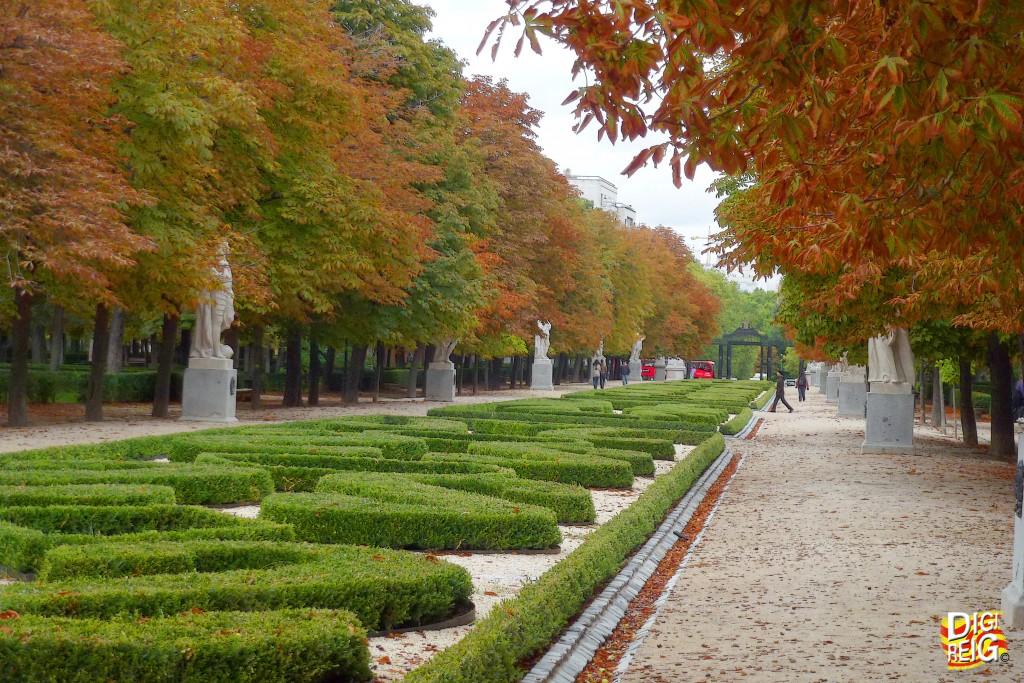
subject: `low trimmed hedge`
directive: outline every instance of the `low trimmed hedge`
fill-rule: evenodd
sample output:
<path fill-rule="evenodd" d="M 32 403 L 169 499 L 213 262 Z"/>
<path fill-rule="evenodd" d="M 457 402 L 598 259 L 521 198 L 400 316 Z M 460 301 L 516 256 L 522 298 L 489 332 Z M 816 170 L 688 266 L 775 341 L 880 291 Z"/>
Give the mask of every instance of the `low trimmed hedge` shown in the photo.
<path fill-rule="evenodd" d="M 185 529 L 177 531 L 146 531 L 109 537 L 89 534 L 46 534 L 37 530 L 0 521 L 0 566 L 19 572 L 29 573 L 37 571 L 43 564 L 46 554 L 53 548 L 69 545 L 104 545 L 114 540 L 120 544 L 153 542 L 217 540 L 260 541 L 295 541 L 294 529 L 289 525 L 250 519 L 245 525 Z"/>
<path fill-rule="evenodd" d="M 545 448 L 583 455 L 624 461 L 629 463 L 634 476 L 653 476 L 655 469 L 653 458 L 646 452 L 633 450 L 598 447 L 588 442 L 568 442 L 564 443 L 549 443 Z"/>
<path fill-rule="evenodd" d="M 753 411 L 749 408 L 744 408 L 734 417 L 720 427 L 721 434 L 732 436 L 742 431 L 753 417 Z"/>
<path fill-rule="evenodd" d="M 29 486 L 48 486 L 91 483 L 128 484 L 144 486 L 168 486 L 172 488 L 179 503 L 193 505 L 215 505 L 238 504 L 257 502 L 274 490 L 273 481 L 267 472 L 260 469 L 239 467 L 146 463 L 105 463 L 98 461 L 90 464 L 98 466 L 130 466 L 130 469 L 78 469 L 86 464 L 75 461 L 65 469 L 0 469 L 0 485 Z"/>
<path fill-rule="evenodd" d="M 259 541 L 220 541 L 203 540 L 190 542 L 176 542 L 160 541 L 127 544 L 114 542 L 79 546 L 60 546 L 49 551 L 35 579 L 49 581 L 90 577 L 114 578 L 159 574 L 178 574 L 190 572 L 220 572 L 241 569 L 264 569 L 287 564 L 299 564 L 318 560 L 323 555 L 319 547 L 306 544 Z"/>
<path fill-rule="evenodd" d="M 0 507 L 17 506 L 60 505 L 64 504 L 98 506 L 123 505 L 176 504 L 174 488 L 167 486 L 145 486 L 114 484 L 71 484 L 52 486 L 0 486 Z"/>
<path fill-rule="evenodd" d="M 322 477 L 340 471 L 446 474 L 465 474 L 497 472 L 500 468 L 493 465 L 469 462 L 437 462 L 420 460 L 410 461 L 388 459 L 340 458 L 321 462 L 332 467 L 309 467 L 284 464 L 289 459 L 282 455 L 265 455 L 254 458 L 253 454 L 237 453 L 204 453 L 197 456 L 197 464 L 227 464 L 259 468 L 268 472 L 273 480 L 275 490 L 285 492 L 313 491 Z M 275 461 L 282 464 L 270 464 Z"/>
<path fill-rule="evenodd" d="M 670 472 L 657 479 L 634 504 L 592 534 L 580 547 L 534 582 L 526 585 L 517 597 L 503 602 L 456 644 L 440 653 L 427 664 L 409 673 L 404 680 L 408 683 L 502 683 L 520 680 L 523 674 L 518 664 L 546 648 L 597 589 L 617 573 L 628 555 L 645 542 L 663 518 L 724 449 L 723 436 L 716 434 L 702 444 Z"/>
<path fill-rule="evenodd" d="M 574 484 L 591 488 L 630 488 L 633 482 L 633 473 L 629 463 L 616 459 L 573 453 L 526 443 L 476 442 L 471 444 L 467 454 L 430 454 L 428 459 L 465 460 L 497 465 L 513 469 L 520 477 Z"/>
<path fill-rule="evenodd" d="M 188 612 L 158 619 L 122 617 L 112 620 L 56 618 L 25 616 L 5 620 L 0 628 L 0 678 L 7 683 L 35 683 L 105 681 L 186 681 L 210 683 L 283 683 L 295 681 L 368 681 L 372 679 L 365 629 L 351 612 L 301 609 L 263 613 L 221 612 L 210 614 Z"/>
<path fill-rule="evenodd" d="M 362 453 L 367 455 L 406 460 L 418 459 L 429 450 L 423 439 L 381 430 L 358 433 L 341 432 L 329 435 L 305 434 L 297 430 L 278 432 L 264 429 L 257 431 L 242 431 L 210 435 L 200 432 L 182 437 L 182 443 L 171 460 L 193 460 L 201 452 L 229 451 L 282 452 L 331 453 L 331 449 L 339 449 L 333 454 L 344 455 L 350 449 L 378 449 Z M 359 455 L 355 450 L 350 455 Z"/>
<path fill-rule="evenodd" d="M 555 515 L 551 510 L 523 503 L 516 504 L 496 498 L 404 480 L 400 489 L 389 476 L 339 474 L 323 477 L 314 493 L 276 494 L 265 499 L 260 518 L 292 524 L 301 540 L 323 543 L 339 543 L 425 550 L 460 549 L 486 550 L 537 549 L 555 546 L 562 540 Z"/>
<path fill-rule="evenodd" d="M 675 460 L 675 448 L 672 438 L 657 438 L 633 437 L 621 435 L 619 430 L 612 428 L 597 428 L 593 429 L 579 428 L 569 428 L 571 429 L 543 431 L 537 436 L 544 437 L 561 438 L 569 440 L 579 439 L 600 447 L 647 452 L 654 460 Z"/>
<path fill-rule="evenodd" d="M 756 410 L 764 410 L 767 405 L 772 399 L 774 395 L 774 392 L 770 390 L 766 390 L 757 398 L 750 402 L 749 407 Z"/>
<path fill-rule="evenodd" d="M 250 521 L 198 506 L 170 505 L 161 504 L 144 506 L 83 506 L 67 505 L 23 506 L 0 508 L 0 520 L 47 533 L 110 535 L 148 531 L 163 531 L 199 528 L 241 526 Z"/>
<path fill-rule="evenodd" d="M 428 624 L 448 617 L 455 609 L 466 605 L 473 589 L 468 571 L 449 562 L 432 562 L 416 555 L 382 549 L 339 546 L 321 549 L 323 559 L 260 570 L 248 569 L 213 573 L 186 573 L 117 578 L 89 578 L 41 583 L 19 583 L 0 588 L 0 611 L 13 610 L 23 615 L 113 618 L 127 614 L 150 618 L 192 610 L 259 612 L 284 609 L 343 609 L 351 611 L 369 631 Z"/>

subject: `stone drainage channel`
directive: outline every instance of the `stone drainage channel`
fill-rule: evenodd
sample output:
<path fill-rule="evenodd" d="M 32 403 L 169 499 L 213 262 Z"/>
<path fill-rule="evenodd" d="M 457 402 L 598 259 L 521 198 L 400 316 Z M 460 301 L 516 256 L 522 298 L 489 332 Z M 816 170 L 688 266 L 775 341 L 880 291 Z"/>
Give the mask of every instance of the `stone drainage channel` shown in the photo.
<path fill-rule="evenodd" d="M 727 447 L 698 480 L 639 551 L 633 557 L 624 568 L 589 606 L 561 638 L 535 665 L 521 683 L 572 683 L 592 659 L 626 613 L 628 607 L 651 577 L 665 555 L 679 540 L 675 533 L 684 528 L 709 490 L 734 457 Z"/>

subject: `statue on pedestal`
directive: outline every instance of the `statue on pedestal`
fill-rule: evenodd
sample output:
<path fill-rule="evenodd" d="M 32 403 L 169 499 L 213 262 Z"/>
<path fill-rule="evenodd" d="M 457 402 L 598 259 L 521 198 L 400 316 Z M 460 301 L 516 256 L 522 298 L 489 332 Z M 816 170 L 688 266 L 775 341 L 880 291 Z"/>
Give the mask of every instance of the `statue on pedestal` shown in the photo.
<path fill-rule="evenodd" d="M 638 362 L 641 360 L 640 356 L 642 349 L 643 343 L 646 338 L 644 335 L 641 335 L 634 343 L 631 349 L 631 354 L 629 358 L 629 362 Z"/>
<path fill-rule="evenodd" d="M 603 339 L 599 341 L 599 345 L 595 353 L 595 357 L 601 360 L 605 360 L 604 349 L 604 344 Z"/>
<path fill-rule="evenodd" d="M 550 337 L 551 323 L 538 320 L 537 325 L 540 333 L 535 335 L 535 361 L 546 361 L 550 360 L 547 355 L 550 344 Z"/>
<path fill-rule="evenodd" d="M 450 357 L 459 340 L 445 339 L 437 342 L 436 341 L 433 359 L 433 363 L 447 363 L 451 362 Z"/>
<path fill-rule="evenodd" d="M 221 334 L 232 326 L 234 319 L 232 274 L 226 255 L 226 248 L 220 258 L 218 267 L 213 269 L 222 286 L 218 290 L 205 292 L 197 308 L 195 325 L 192 334 L 190 352 L 190 358 L 232 359 L 233 353 L 231 347 L 221 344 Z"/>
<path fill-rule="evenodd" d="M 895 328 L 889 330 L 886 334 L 873 337 L 869 342 L 869 378 L 870 382 L 889 383 L 903 383 L 912 384 L 914 380 L 914 361 L 909 341 L 909 336 L 906 330 L 902 328 Z"/>

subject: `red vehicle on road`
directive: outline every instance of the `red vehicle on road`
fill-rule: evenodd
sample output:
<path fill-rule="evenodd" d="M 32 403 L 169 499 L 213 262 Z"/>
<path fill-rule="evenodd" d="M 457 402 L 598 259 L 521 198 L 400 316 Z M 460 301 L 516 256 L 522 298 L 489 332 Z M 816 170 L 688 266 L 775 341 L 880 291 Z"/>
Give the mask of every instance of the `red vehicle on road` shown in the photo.
<path fill-rule="evenodd" d="M 691 377 L 695 379 L 714 379 L 714 362 L 710 361 L 695 361 L 691 363 Z"/>

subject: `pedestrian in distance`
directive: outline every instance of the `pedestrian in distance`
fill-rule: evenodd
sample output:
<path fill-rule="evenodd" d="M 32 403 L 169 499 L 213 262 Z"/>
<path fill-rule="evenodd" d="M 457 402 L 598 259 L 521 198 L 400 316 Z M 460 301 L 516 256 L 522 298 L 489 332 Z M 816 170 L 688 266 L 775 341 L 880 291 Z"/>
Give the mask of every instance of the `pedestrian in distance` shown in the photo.
<path fill-rule="evenodd" d="M 805 372 L 801 372 L 796 382 L 796 386 L 798 393 L 798 402 L 804 402 L 806 397 L 806 391 L 809 385 L 809 381 Z"/>
<path fill-rule="evenodd" d="M 606 359 L 602 357 L 599 362 L 600 373 L 599 378 L 600 384 L 600 388 L 604 390 L 608 374 L 608 367 Z"/>
<path fill-rule="evenodd" d="M 630 369 L 629 364 L 626 360 L 621 363 L 621 378 L 623 386 L 627 386 L 629 382 L 630 373 Z"/>
<path fill-rule="evenodd" d="M 785 377 L 782 371 L 778 369 L 777 374 L 776 393 L 775 398 L 768 412 L 776 412 L 776 408 L 780 400 L 787 409 L 792 413 L 794 408 L 786 401 L 784 394 L 785 386 Z"/>
<path fill-rule="evenodd" d="M 596 357 L 592 359 L 591 370 L 591 377 L 594 389 L 597 390 L 601 382 L 601 362 L 599 358 Z"/>

